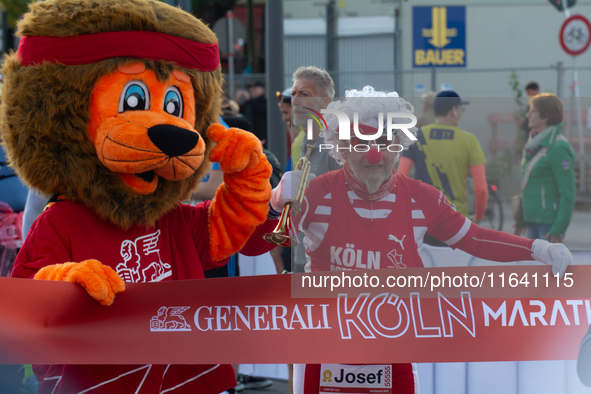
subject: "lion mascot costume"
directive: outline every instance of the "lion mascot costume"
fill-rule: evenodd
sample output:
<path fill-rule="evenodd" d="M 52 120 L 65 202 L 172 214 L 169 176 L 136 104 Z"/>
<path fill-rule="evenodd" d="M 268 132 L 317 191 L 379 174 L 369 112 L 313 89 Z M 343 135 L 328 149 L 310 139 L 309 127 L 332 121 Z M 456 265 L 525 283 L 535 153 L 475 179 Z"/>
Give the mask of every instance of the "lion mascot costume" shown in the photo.
<path fill-rule="evenodd" d="M 12 277 L 77 282 L 102 305 L 112 304 L 116 294 L 125 290 L 125 282 L 147 282 L 204 278 L 203 271 L 223 264 L 250 240 L 263 240 L 251 234 L 266 220 L 271 189 L 269 182 L 271 168 L 256 137 L 240 129 L 226 129 L 218 122 L 222 80 L 216 36 L 206 25 L 188 13 L 155 0 L 48 0 L 33 3 L 18 25 L 19 49 L 4 58 L 1 121 L 1 139 L 12 167 L 29 186 L 53 198 L 48 208 L 37 218 L 15 262 Z M 45 365 L 33 367 L 40 382 L 40 393 L 219 393 L 236 385 L 231 365 Z M 183 204 L 210 166 L 210 161 L 219 162 L 225 178 L 213 201 L 194 206 Z M 159 258 L 138 258 L 147 247 L 158 251 Z"/>

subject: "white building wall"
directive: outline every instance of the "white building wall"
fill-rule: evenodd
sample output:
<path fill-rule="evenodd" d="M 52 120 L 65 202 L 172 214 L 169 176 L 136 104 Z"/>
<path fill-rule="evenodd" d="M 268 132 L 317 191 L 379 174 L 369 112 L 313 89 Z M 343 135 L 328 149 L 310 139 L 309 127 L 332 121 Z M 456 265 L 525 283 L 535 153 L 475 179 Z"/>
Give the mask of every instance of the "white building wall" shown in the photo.
<path fill-rule="evenodd" d="M 477 0 L 455 1 L 412 0 L 401 2 L 400 23 L 402 34 L 402 62 L 404 73 L 404 86 L 396 88 L 408 97 L 421 95 L 414 90 L 418 83 L 431 88 L 431 75 L 429 70 L 412 68 L 412 6 L 466 6 L 466 49 L 467 68 L 438 68 L 437 73 L 437 90 L 444 84 L 451 84 L 453 88 L 467 96 L 478 97 L 511 97 L 512 93 L 506 81 L 511 69 L 549 67 L 560 62 L 565 66 L 572 67 L 572 58 L 561 50 L 558 37 L 560 27 L 565 18 L 564 13 L 558 12 L 548 1 L 538 0 L 505 1 Z M 372 16 L 377 17 L 376 23 L 365 22 L 365 30 L 359 25 L 355 25 L 357 33 L 383 33 L 385 29 L 384 21 L 393 17 L 397 2 L 378 2 L 367 0 L 349 0 L 338 2 L 339 28 L 340 34 L 346 34 L 350 21 L 356 19 L 370 21 Z M 292 26 L 300 24 L 298 28 L 311 34 L 319 34 L 325 27 L 325 6 L 321 6 L 319 2 L 286 0 L 284 4 L 284 14 L 290 18 L 286 20 L 286 39 L 295 34 Z M 544 90 L 556 92 L 557 74 L 556 70 L 522 70 L 518 72 L 522 84 L 534 80 L 538 81 Z M 579 73 L 579 84 L 582 96 L 591 97 L 591 69 Z M 576 6 L 570 9 L 571 14 L 582 14 L 591 20 L 591 0 L 578 0 Z M 591 67 L 591 50 L 576 58 L 577 66 Z M 569 96 L 568 86 L 572 84 L 572 74 L 568 70 L 565 75 L 563 95 Z M 314 28 L 308 28 L 307 22 L 298 23 L 299 18 L 315 18 Z M 383 64 L 384 70 L 393 72 L 393 64 Z M 484 69 L 503 69 L 497 72 L 473 72 Z M 294 68 L 286 63 L 286 72 L 290 72 L 287 67 Z"/>

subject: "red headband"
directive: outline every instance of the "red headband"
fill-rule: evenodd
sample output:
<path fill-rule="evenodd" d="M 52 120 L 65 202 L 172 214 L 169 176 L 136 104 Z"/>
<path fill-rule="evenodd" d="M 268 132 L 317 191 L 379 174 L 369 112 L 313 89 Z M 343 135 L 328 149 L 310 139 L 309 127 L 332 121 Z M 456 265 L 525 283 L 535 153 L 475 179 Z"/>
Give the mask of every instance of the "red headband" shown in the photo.
<path fill-rule="evenodd" d="M 25 66 L 43 63 L 45 61 L 62 63 L 66 65 L 77 65 L 88 64 L 115 57 L 129 57 L 173 62 L 180 66 L 203 71 L 212 71 L 217 69 L 219 65 L 219 58 L 218 43 L 209 44 L 196 42 L 191 40 L 166 34 L 148 31 L 121 31 L 66 37 L 36 36 L 26 36 L 21 38 L 17 52 L 17 56 Z"/>

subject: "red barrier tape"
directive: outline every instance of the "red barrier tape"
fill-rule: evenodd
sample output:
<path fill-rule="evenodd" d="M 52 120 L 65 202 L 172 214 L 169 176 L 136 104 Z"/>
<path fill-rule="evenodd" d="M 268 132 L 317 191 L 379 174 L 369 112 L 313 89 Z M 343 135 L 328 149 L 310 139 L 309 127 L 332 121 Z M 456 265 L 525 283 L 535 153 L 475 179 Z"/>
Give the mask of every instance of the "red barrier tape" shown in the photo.
<path fill-rule="evenodd" d="M 291 298 L 291 279 L 297 274 L 233 278 L 136 284 L 128 284 L 125 292 L 118 295 L 112 307 L 103 307 L 89 297 L 81 287 L 71 283 L 0 278 L 0 363 L 19 364 L 144 364 L 281 363 L 369 363 L 491 361 L 577 359 L 580 342 L 591 323 L 591 306 L 588 298 L 572 298 L 572 288 L 564 289 L 563 295 L 546 298 L 544 287 L 522 299 L 506 298 L 479 298 L 479 288 L 457 291 L 453 299 L 450 294 L 428 297 L 426 289 L 417 289 L 404 298 L 396 298 L 396 289 L 372 289 L 349 298 Z M 591 266 L 569 267 L 575 281 L 591 274 Z M 493 267 L 463 267 L 468 274 L 481 277 Z M 530 266 L 527 271 L 540 277 L 549 272 L 549 266 Z M 401 270 L 381 270 L 384 279 L 390 274 L 399 275 Z"/>

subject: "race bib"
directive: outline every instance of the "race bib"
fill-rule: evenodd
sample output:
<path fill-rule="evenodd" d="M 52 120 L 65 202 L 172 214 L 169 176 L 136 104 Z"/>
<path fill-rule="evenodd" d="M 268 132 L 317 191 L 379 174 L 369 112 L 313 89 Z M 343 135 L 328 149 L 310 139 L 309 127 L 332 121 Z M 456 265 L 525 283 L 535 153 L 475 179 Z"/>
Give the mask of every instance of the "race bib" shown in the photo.
<path fill-rule="evenodd" d="M 392 394 L 392 382 L 391 384 L 392 369 L 392 365 L 356 365 L 334 364 L 321 364 L 320 383 L 320 393 L 341 393 L 354 394 L 383 393 Z"/>

